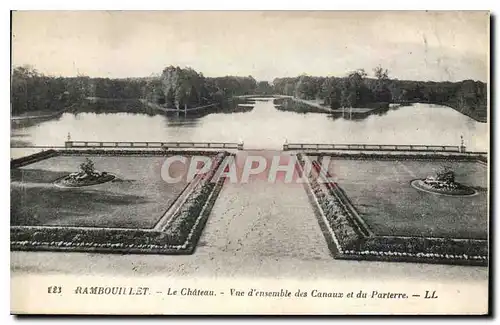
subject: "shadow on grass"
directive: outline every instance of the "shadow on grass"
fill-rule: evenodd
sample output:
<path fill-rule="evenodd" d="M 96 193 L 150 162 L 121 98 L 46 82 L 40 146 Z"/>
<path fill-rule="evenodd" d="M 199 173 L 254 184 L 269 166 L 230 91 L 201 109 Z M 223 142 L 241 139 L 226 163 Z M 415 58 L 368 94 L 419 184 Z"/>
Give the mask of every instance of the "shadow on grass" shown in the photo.
<path fill-rule="evenodd" d="M 479 192 L 487 192 L 488 189 L 486 187 L 476 186 L 471 186 L 471 188 Z"/>
<path fill-rule="evenodd" d="M 21 169 L 15 168 L 11 170 L 11 181 L 16 182 L 22 182 L 26 184 L 32 183 L 35 184 L 41 184 L 45 183 L 49 185 L 61 178 L 66 176 L 71 173 L 67 171 L 52 171 L 44 169 Z M 137 181 L 133 179 L 122 179 L 117 177 L 109 182 L 114 183 L 118 183 L 131 184 Z"/>
<path fill-rule="evenodd" d="M 70 173 L 66 171 L 52 171 L 44 169 L 22 169 L 14 168 L 10 170 L 11 182 L 36 183 L 51 183 L 60 178 L 65 176 Z"/>
<path fill-rule="evenodd" d="M 77 219 L 86 215 L 90 216 L 108 212 L 115 206 L 135 206 L 150 203 L 147 197 L 138 195 L 124 194 L 98 190 L 80 189 L 82 188 L 73 189 L 59 188 L 51 184 L 46 184 L 46 186 L 11 186 L 11 225 L 49 225 L 61 219 Z M 80 223 L 78 220 L 74 223 Z"/>

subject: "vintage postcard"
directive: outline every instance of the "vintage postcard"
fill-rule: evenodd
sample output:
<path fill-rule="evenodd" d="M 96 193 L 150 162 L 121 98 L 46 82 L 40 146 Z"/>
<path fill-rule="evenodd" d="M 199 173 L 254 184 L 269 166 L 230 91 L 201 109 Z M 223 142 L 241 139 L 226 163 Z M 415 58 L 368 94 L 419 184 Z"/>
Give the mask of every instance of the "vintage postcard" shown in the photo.
<path fill-rule="evenodd" d="M 243 314 L 252 315 L 489 314 L 489 124 L 490 12 L 481 11 L 13 11 L 12 18 L 10 209 L 11 314 Z"/>

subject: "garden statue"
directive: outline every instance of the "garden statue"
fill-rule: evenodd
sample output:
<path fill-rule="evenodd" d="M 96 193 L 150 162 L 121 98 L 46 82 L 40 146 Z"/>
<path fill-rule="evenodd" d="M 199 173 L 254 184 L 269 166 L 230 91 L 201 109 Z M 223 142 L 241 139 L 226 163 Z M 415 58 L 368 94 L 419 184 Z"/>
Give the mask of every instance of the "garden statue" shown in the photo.
<path fill-rule="evenodd" d="M 80 164 L 80 171 L 72 173 L 56 181 L 56 185 L 63 187 L 76 187 L 94 185 L 104 183 L 113 180 L 115 176 L 106 172 L 100 172 L 95 170 L 94 163 L 90 158 L 86 158 L 85 162 Z"/>
<path fill-rule="evenodd" d="M 412 181 L 411 186 L 419 190 L 426 192 L 444 195 L 449 196 L 471 196 L 477 194 L 477 191 L 474 189 L 465 185 L 458 183 L 455 179 L 455 173 L 448 167 L 444 167 L 441 171 L 437 172 L 435 176 L 429 176 L 424 179 L 417 179 Z"/>
<path fill-rule="evenodd" d="M 455 175 L 453 171 L 448 167 L 444 167 L 441 171 L 436 173 L 436 176 L 428 176 L 424 181 L 424 183 L 432 187 L 437 188 L 454 188 L 458 187 L 458 183 L 455 182 Z"/>

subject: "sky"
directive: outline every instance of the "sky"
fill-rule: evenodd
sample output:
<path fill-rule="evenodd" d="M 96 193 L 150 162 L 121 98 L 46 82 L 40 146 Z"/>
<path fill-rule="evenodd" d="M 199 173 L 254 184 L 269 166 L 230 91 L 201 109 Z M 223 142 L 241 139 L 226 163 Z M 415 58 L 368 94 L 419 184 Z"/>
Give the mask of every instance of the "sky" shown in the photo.
<path fill-rule="evenodd" d="M 388 70 L 391 78 L 414 80 L 455 81 L 467 79 L 487 81 L 489 68 L 489 14 L 485 12 L 389 12 L 385 11 L 359 12 L 324 11 L 89 11 L 20 11 L 12 14 L 12 64 L 16 66 L 28 64 L 45 74 L 60 76 L 84 75 L 109 78 L 142 77 L 158 74 L 168 65 L 191 67 L 209 77 L 231 75 L 252 76 L 258 80 L 272 80 L 277 77 L 292 77 L 304 74 L 318 76 L 343 76 L 351 71 L 363 68 L 372 76 L 374 67 L 380 65 Z"/>

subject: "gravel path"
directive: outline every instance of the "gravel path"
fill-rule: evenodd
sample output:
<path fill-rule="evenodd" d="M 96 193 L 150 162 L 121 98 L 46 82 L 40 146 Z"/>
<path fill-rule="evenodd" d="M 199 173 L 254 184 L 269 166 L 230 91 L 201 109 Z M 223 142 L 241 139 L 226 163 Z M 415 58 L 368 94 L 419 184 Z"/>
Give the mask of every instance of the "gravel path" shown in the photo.
<path fill-rule="evenodd" d="M 291 257 L 303 260 L 331 259 L 326 243 L 303 188 L 301 184 L 269 184 L 261 179 L 247 184 L 226 184 L 216 204 L 201 241 L 198 251 L 205 251 L 231 253 L 235 255 L 246 256 L 285 257 Z"/>

